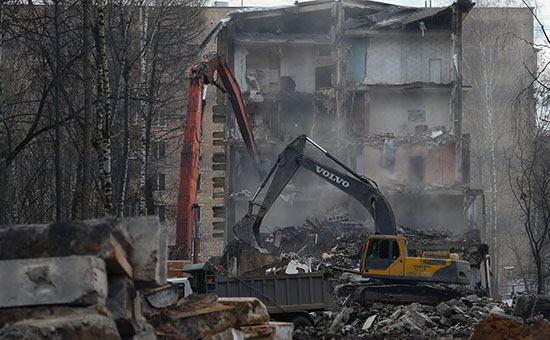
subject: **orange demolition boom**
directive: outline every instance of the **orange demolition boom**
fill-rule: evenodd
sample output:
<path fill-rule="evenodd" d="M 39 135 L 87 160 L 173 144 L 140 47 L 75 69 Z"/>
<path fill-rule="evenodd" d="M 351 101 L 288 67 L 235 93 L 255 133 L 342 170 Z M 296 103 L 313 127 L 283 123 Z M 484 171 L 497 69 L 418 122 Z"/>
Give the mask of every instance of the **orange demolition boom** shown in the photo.
<path fill-rule="evenodd" d="M 206 84 L 212 84 L 228 95 L 242 136 L 247 149 L 254 162 L 256 169 L 262 178 L 265 172 L 260 165 L 260 159 L 250 126 L 240 88 L 228 64 L 223 56 L 216 54 L 208 54 L 202 58 L 200 62 L 191 69 L 189 87 L 183 146 L 181 151 L 180 178 L 177 212 L 176 241 L 176 247 L 171 259 L 186 260 L 191 259 L 192 245 L 192 238 L 194 221 L 193 206 L 196 201 L 197 185 L 199 169 L 199 159 L 201 136 L 201 123 L 205 101 L 202 95 Z M 216 71 L 224 86 L 223 88 L 215 82 L 214 75 Z"/>

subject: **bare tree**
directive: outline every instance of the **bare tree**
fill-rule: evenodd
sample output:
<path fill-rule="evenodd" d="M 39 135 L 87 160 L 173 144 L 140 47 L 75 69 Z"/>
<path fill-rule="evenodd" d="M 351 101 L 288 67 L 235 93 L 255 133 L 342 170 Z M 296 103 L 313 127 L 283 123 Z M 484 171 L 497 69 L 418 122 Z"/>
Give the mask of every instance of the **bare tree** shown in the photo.
<path fill-rule="evenodd" d="M 499 252 L 502 248 L 499 239 L 509 234 L 516 226 L 512 223 L 519 214 L 510 191 L 506 169 L 507 164 L 505 152 L 514 144 L 514 135 L 515 121 L 527 119 L 525 111 L 521 112 L 513 110 L 515 98 L 532 83 L 524 65 L 535 68 L 535 53 L 530 44 L 532 40 L 532 32 L 528 25 L 526 30 L 517 25 L 515 18 L 520 13 L 517 8 L 495 7 L 512 5 L 513 1 L 501 0 L 485 0 L 478 3 L 468 16 L 464 24 L 463 43 L 464 48 L 463 59 L 465 84 L 472 86 L 472 90 L 465 99 L 464 108 L 464 130 L 471 134 L 471 148 L 472 184 L 483 189 L 487 198 L 487 219 L 483 233 L 491 250 L 494 278 L 498 280 L 500 259 Z M 493 284 L 497 289 L 499 284 Z"/>
<path fill-rule="evenodd" d="M 524 141 L 518 147 L 515 152 L 515 159 L 510 161 L 510 182 L 515 199 L 522 212 L 521 217 L 529 243 L 536 269 L 537 281 L 537 293 L 541 294 L 545 292 L 544 275 L 544 258 L 547 253 L 550 242 L 550 136 L 547 123 L 539 120 L 540 125 L 536 127 L 534 133 L 527 131 Z"/>
<path fill-rule="evenodd" d="M 152 125 L 159 113 L 168 111 L 180 120 L 183 116 L 185 101 L 186 68 L 192 59 L 189 46 L 201 31 L 201 0 L 171 0 L 157 1 L 150 8 L 147 28 L 143 31 L 138 18 L 142 0 L 126 0 L 114 2 L 81 0 L 48 0 L 36 5 L 31 1 L 0 2 L 0 110 L 0 223 L 33 223 L 47 222 L 57 218 L 89 218 L 111 214 L 124 215 L 133 214 L 139 193 L 139 168 L 133 160 L 139 159 L 140 139 L 139 126 L 130 123 L 145 117 L 146 183 L 151 183 L 157 167 L 156 160 L 148 157 L 153 141 L 177 138 L 181 133 L 178 128 L 158 128 Z M 148 213 L 153 213 L 154 198 L 149 185 Z"/>
<path fill-rule="evenodd" d="M 550 39 L 544 27 L 532 8 L 528 7 L 541 31 L 541 35 L 535 43 L 539 49 L 539 64 L 537 70 L 524 66 L 531 76 L 532 85 L 535 89 L 535 98 L 537 102 L 537 107 L 530 120 L 518 125 L 515 148 L 512 156 L 509 160 L 510 178 L 510 185 L 516 201 L 522 212 L 521 218 L 528 240 L 536 271 L 537 293 L 541 294 L 545 292 L 545 268 L 548 264 L 548 253 L 550 245 L 550 111 L 549 107 L 550 99 L 550 61 L 548 57 L 550 50 Z M 517 106 L 523 107 L 522 98 L 519 96 Z"/>

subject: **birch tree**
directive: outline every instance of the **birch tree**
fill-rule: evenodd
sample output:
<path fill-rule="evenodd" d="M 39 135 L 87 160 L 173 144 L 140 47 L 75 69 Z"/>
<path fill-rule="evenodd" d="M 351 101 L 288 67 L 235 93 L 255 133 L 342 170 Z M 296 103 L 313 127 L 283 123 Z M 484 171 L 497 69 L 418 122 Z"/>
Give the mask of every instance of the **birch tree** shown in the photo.
<path fill-rule="evenodd" d="M 530 83 L 528 74 L 525 70 L 524 64 L 534 67 L 534 51 L 526 41 L 532 41 L 532 32 L 528 30 L 519 30 L 513 23 L 518 22 L 511 17 L 516 15 L 516 9 L 498 8 L 483 8 L 483 6 L 507 5 L 511 2 L 499 1 L 481 1 L 471 12 L 464 23 L 463 46 L 463 64 L 465 84 L 472 86 L 472 91 L 466 96 L 464 106 L 464 130 L 471 133 L 472 140 L 470 153 L 473 179 L 472 184 L 483 189 L 487 198 L 488 219 L 483 232 L 491 250 L 494 278 L 498 278 L 500 241 L 498 236 L 506 234 L 506 230 L 513 227 L 510 223 L 519 212 L 515 207 L 508 183 L 506 168 L 507 164 L 505 152 L 515 142 L 513 137 L 516 120 L 526 119 L 527 108 L 520 113 L 514 110 L 514 101 Z"/>

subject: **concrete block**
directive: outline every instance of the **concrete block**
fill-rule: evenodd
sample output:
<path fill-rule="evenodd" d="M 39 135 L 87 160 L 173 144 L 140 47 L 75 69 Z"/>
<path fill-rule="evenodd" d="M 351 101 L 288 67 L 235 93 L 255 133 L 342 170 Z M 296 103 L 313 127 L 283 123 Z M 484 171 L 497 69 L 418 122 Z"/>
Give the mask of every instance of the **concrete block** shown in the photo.
<path fill-rule="evenodd" d="M 91 256 L 68 256 L 70 257 L 47 258 L 0 261 L 0 273 L 4 273 L 0 282 L 0 308 L 40 305 L 64 304 L 77 305 L 91 305 L 104 302 L 107 295 L 107 279 L 105 263 L 102 259 Z"/>
<path fill-rule="evenodd" d="M 109 218 L 100 220 L 76 221 L 61 221 L 46 225 L 21 225 L 0 229 L 0 260 L 24 259 L 50 257 L 60 257 L 76 255 L 91 255 L 99 257 L 106 261 L 108 273 L 124 273 L 130 276 L 133 274 L 132 267 L 128 261 L 128 253 L 132 250 L 131 239 L 124 227 L 119 224 L 116 219 Z"/>
<path fill-rule="evenodd" d="M 42 319 L 53 316 L 65 316 L 79 314 L 95 314 L 108 315 L 108 311 L 105 306 L 96 304 L 94 305 L 82 307 L 55 305 L 43 306 L 18 307 L 8 308 L 0 308 L 0 327 L 1 329 L 5 323 L 14 323 L 22 320 L 31 319 Z"/>
<path fill-rule="evenodd" d="M 162 287 L 157 288 L 149 290 L 144 292 L 144 296 L 147 301 L 152 307 L 157 308 L 165 308 L 176 304 L 179 298 L 178 287 L 179 286 L 170 284 Z"/>
<path fill-rule="evenodd" d="M 269 321 L 269 315 L 266 307 L 261 301 L 256 298 L 248 297 L 233 297 L 231 298 L 218 298 L 218 302 L 222 304 L 234 307 L 236 311 L 239 321 L 239 326 L 245 326 L 261 324 L 265 323 Z"/>
<path fill-rule="evenodd" d="M 110 275 L 108 278 L 108 295 L 106 299 L 106 305 L 116 323 L 117 328 L 121 336 L 126 337 L 136 335 L 138 328 L 134 319 L 134 304 L 136 297 L 136 291 L 132 280 L 125 275 Z"/>
<path fill-rule="evenodd" d="M 229 328 L 224 331 L 205 338 L 205 340 L 245 340 L 245 336 L 243 332 L 234 328 Z"/>
<path fill-rule="evenodd" d="M 5 325 L 0 331 L 0 339 L 19 339 L 48 340 L 52 339 L 59 340 L 94 340 L 98 339 L 105 340 L 116 340 L 120 339 L 114 321 L 105 316 L 95 314 L 79 315 L 76 314 L 67 316 L 25 320 L 12 324 Z"/>
<path fill-rule="evenodd" d="M 209 308 L 200 309 L 189 313 L 170 313 L 170 318 L 172 319 L 172 323 L 177 330 L 185 339 L 192 340 L 199 339 L 225 330 L 232 327 L 238 323 L 238 318 L 233 308 L 228 306 L 216 305 Z"/>
<path fill-rule="evenodd" d="M 137 334 L 133 337 L 132 336 L 132 340 L 157 340 L 157 337 L 154 329 L 151 325 L 147 324 L 145 328 L 139 330 Z"/>
<path fill-rule="evenodd" d="M 241 327 L 240 329 L 243 334 L 245 339 L 266 340 L 292 340 L 292 335 L 294 327 L 292 323 L 280 322 L 269 322 L 269 323 L 258 325 Z"/>
<path fill-rule="evenodd" d="M 194 294 L 184 299 L 180 300 L 176 306 L 163 313 L 162 320 L 170 320 L 170 331 L 162 331 L 168 334 L 176 334 L 180 337 L 187 340 L 193 340 L 208 337 L 233 327 L 238 324 L 238 318 L 234 307 L 220 304 L 217 301 L 217 297 L 213 294 Z"/>
<path fill-rule="evenodd" d="M 160 225 L 158 217 L 154 216 L 130 218 L 121 220 L 121 224 L 125 225 L 131 237 L 134 248 L 130 255 L 130 262 L 132 263 L 134 271 L 134 280 L 139 283 L 155 286 L 161 286 L 166 284 L 167 270 L 167 254 L 168 246 L 167 233 Z"/>

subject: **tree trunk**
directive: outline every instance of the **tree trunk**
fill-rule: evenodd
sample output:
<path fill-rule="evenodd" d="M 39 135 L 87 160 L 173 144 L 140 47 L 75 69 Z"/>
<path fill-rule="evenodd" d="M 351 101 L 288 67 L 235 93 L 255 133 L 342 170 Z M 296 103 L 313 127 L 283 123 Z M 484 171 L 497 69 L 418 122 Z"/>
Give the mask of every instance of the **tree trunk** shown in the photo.
<path fill-rule="evenodd" d="M 537 268 L 537 294 L 544 294 L 545 292 L 544 277 L 544 272 L 543 267 L 542 258 L 536 256 L 535 260 Z"/>
<path fill-rule="evenodd" d="M 90 61 L 91 47 L 91 43 L 90 39 L 91 35 L 90 18 L 91 11 L 90 6 L 90 0 L 83 0 L 83 87 L 84 107 L 83 130 L 82 172 L 81 190 L 80 191 L 81 197 L 80 218 L 84 220 L 92 217 L 90 213 L 90 194 L 92 185 L 91 180 L 91 128 L 92 106 L 92 75 Z"/>
<path fill-rule="evenodd" d="M 122 166 L 123 175 L 122 176 L 120 189 L 119 216 L 125 217 L 126 213 L 125 212 L 126 206 L 125 206 L 128 181 L 128 158 L 130 145 L 129 126 L 129 70 L 128 61 L 126 57 L 125 59 L 123 77 L 124 88 L 123 93 L 124 97 L 123 104 L 124 134 L 124 138 Z"/>
<path fill-rule="evenodd" d="M 146 159 L 149 159 L 151 140 L 151 133 L 153 110 L 153 101 L 150 99 L 148 102 L 146 118 L 145 137 L 145 147 Z M 157 72 L 156 71 L 156 58 L 158 50 L 158 44 L 155 43 L 152 53 L 150 69 L 150 76 L 148 90 L 147 90 L 150 96 L 156 92 L 156 88 L 155 88 Z M 146 179 L 145 194 L 145 201 L 146 205 L 147 215 L 155 214 L 155 210 L 153 196 L 153 185 L 151 177 Z"/>
<path fill-rule="evenodd" d="M 492 258 L 494 276 L 498 282 L 499 273 L 498 242 L 498 198 L 497 175 L 496 152 L 496 143 L 493 123 L 490 118 L 489 122 L 490 128 L 489 127 L 490 135 L 490 161 L 489 166 L 490 170 L 491 202 L 491 232 L 492 240 L 491 244 L 493 251 L 493 260 Z M 495 292 L 498 293 L 498 284 L 493 285 Z"/>
<path fill-rule="evenodd" d="M 8 216 L 9 212 L 8 205 L 8 189 L 9 185 L 7 165 L 4 160 L 0 159 L 0 183 L 4 183 L 0 187 L 0 224 L 8 224 Z M 4 120 L 3 95 L 4 72 L 3 69 L 3 15 L 4 11 L 3 0 L 0 0 L 0 118 Z M 3 125 L 0 129 L 4 129 Z M 7 134 L 7 131 L 2 132 Z"/>
<path fill-rule="evenodd" d="M 60 50 L 61 46 L 60 41 L 60 7 L 59 0 L 54 2 L 54 16 L 55 34 L 54 41 L 55 59 L 54 82 L 54 92 L 55 126 L 55 141 L 54 145 L 55 153 L 55 189 L 56 193 L 55 197 L 56 215 L 56 220 L 60 220 L 64 218 L 62 211 L 62 208 L 64 204 L 62 193 L 63 180 L 62 167 L 63 162 L 61 152 L 61 126 L 62 116 L 60 104 L 61 100 L 61 55 Z"/>
<path fill-rule="evenodd" d="M 147 42 L 148 16 L 148 11 L 147 0 L 144 6 L 140 10 L 141 37 L 140 42 L 141 59 L 140 60 L 140 124 L 140 160 L 139 195 L 139 215 L 147 215 L 146 202 L 146 193 L 147 171 L 148 157 L 147 118 L 146 102 L 144 98 L 147 98 L 147 79 L 146 75 L 147 67 L 147 50 L 148 46 Z"/>
<path fill-rule="evenodd" d="M 97 108 L 98 118 L 99 138 L 98 142 L 99 148 L 99 163 L 104 215 L 108 216 L 112 214 L 112 189 L 111 166 L 111 144 L 109 120 L 110 120 L 110 90 L 108 66 L 105 32 L 105 0 L 98 0 L 97 3 L 98 10 L 97 15 L 98 34 L 97 39 L 98 61 L 98 95 L 99 99 Z"/>

